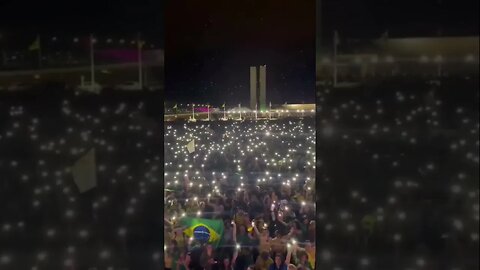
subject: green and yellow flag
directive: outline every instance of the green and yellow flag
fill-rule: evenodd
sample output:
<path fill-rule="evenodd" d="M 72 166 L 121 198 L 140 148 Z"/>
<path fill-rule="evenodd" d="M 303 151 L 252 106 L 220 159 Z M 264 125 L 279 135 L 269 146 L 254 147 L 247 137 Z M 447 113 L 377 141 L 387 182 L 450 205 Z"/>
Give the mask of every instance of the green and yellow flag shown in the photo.
<path fill-rule="evenodd" d="M 29 51 L 40 50 L 40 38 L 38 35 L 35 40 L 33 42 L 29 47 Z"/>
<path fill-rule="evenodd" d="M 183 231 L 188 237 L 192 237 L 196 240 L 203 242 L 210 243 L 216 247 L 219 243 L 222 238 L 224 229 L 223 221 L 221 220 L 206 219 L 196 218 L 185 218 L 181 220 L 181 225 L 188 228 Z"/>

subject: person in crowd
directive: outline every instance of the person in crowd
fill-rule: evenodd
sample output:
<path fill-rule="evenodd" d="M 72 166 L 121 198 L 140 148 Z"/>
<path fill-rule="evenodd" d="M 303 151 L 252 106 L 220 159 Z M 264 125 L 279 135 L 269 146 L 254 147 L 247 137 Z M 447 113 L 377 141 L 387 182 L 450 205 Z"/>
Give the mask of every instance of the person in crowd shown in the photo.
<path fill-rule="evenodd" d="M 270 256 L 269 251 L 268 251 L 265 250 L 260 253 L 260 256 L 258 256 L 256 261 L 255 264 L 255 270 L 268 270 L 271 264 L 272 266 L 273 262 L 273 261 L 271 257 Z"/>
<path fill-rule="evenodd" d="M 284 259 L 282 255 L 283 254 L 277 253 L 275 256 L 274 262 L 270 265 L 269 270 L 288 270 L 288 266 L 290 263 L 291 256 L 292 252 L 292 250 L 291 246 L 289 246 L 286 258 Z"/>

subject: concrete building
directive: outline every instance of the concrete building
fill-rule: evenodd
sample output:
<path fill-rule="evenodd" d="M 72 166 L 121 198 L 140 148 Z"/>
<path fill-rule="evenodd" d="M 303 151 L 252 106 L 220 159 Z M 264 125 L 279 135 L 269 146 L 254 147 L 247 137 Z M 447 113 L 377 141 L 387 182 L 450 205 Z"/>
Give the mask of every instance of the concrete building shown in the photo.
<path fill-rule="evenodd" d="M 267 109 L 266 104 L 266 65 L 262 65 L 261 67 L 260 65 L 260 76 L 259 81 L 260 85 L 259 102 L 259 109 L 263 111 Z"/>
<path fill-rule="evenodd" d="M 250 108 L 253 110 L 255 110 L 257 105 L 257 83 L 258 79 L 257 72 L 257 67 L 253 66 L 251 66 L 250 69 Z"/>
<path fill-rule="evenodd" d="M 260 110 L 267 110 L 266 103 L 266 65 L 262 65 L 257 68 L 256 66 L 251 66 L 250 69 L 250 108 L 253 110 L 257 109 Z"/>

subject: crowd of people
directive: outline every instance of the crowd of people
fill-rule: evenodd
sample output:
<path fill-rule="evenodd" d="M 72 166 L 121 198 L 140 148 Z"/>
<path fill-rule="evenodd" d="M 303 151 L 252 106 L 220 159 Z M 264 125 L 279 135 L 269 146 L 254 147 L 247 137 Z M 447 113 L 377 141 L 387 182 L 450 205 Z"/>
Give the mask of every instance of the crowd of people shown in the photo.
<path fill-rule="evenodd" d="M 0 269 L 192 269 L 269 269 L 329 269 L 333 270 L 380 269 L 404 270 L 411 269 L 478 269 L 479 175 L 479 91 L 478 78 L 437 78 L 433 79 L 400 77 L 352 88 L 338 89 L 322 85 L 317 88 L 317 118 L 299 116 L 274 120 L 171 122 L 161 127 L 162 98 L 153 93 L 123 96 L 108 93 L 97 96 L 84 96 L 59 90 L 1 94 L 0 101 L 0 242 Z M 96 186 L 82 194 L 75 183 L 72 167 L 93 148 L 95 152 Z M 188 218 L 221 221 L 223 229 L 219 241 L 209 242 L 195 234 L 187 235 L 188 229 L 182 221 Z"/>
<path fill-rule="evenodd" d="M 317 233 L 318 269 L 403 269 L 477 269 L 479 265 L 478 257 L 479 195 L 479 92 L 478 77 L 461 77 L 423 78 L 399 77 L 352 88 L 334 89 L 330 86 L 318 87 L 317 92 Z"/>
<path fill-rule="evenodd" d="M 0 270 L 33 269 L 41 270 L 64 269 L 71 270 L 76 269 L 162 269 L 161 255 L 163 248 L 163 218 L 161 212 L 163 202 L 162 163 L 163 157 L 162 130 L 161 125 L 162 109 L 157 105 L 163 103 L 157 94 L 100 95 L 82 96 L 60 89 L 37 89 L 21 93 L 2 93 L 0 100 L 0 203 L 2 207 L 0 218 Z M 72 169 L 75 163 L 93 148 L 95 151 L 96 186 L 82 194 L 74 180 Z"/>
<path fill-rule="evenodd" d="M 276 120 L 242 121 L 222 121 L 194 123 L 175 122 L 166 126 L 165 137 L 165 269 L 256 269 L 260 270 L 275 269 L 315 269 L 315 129 L 313 116 L 302 119 L 297 118 Z M 195 236 L 187 236 L 180 220 L 188 217 L 221 220 L 224 226 L 223 239 L 217 244 L 199 241 Z"/>

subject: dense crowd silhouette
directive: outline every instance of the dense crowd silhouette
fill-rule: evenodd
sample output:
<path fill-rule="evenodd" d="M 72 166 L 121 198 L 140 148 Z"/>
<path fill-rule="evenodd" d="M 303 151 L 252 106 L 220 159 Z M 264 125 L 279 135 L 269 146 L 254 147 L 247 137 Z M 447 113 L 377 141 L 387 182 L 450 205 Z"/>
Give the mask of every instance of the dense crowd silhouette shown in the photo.
<path fill-rule="evenodd" d="M 52 86 L 23 92 L 0 93 L 0 201 L 2 208 L 0 219 L 0 269 L 338 269 L 475 269 L 479 267 L 478 254 L 479 190 L 478 182 L 479 146 L 479 98 L 478 77 L 443 77 L 438 78 L 412 77 L 385 78 L 350 90 L 319 86 L 317 90 L 317 118 L 288 118 L 276 120 L 199 122 L 195 123 L 173 122 L 161 127 L 162 102 L 157 93 L 83 95 Z M 180 220 L 187 217 L 221 220 L 224 225 L 223 240 L 217 245 L 209 245 L 185 236 Z M 95 149 L 97 184 L 94 189 L 81 194 L 73 180 L 71 169 L 75 162 L 91 149 Z M 195 150 L 190 152 L 186 146 L 193 140 Z"/>
<path fill-rule="evenodd" d="M 452 77 L 430 78 L 411 76 L 383 79 L 352 89 L 333 89 L 330 85 L 317 88 L 317 199 L 318 253 L 319 269 L 478 269 L 479 175 L 478 137 L 479 125 L 479 98 L 478 77 Z"/>
<path fill-rule="evenodd" d="M 278 120 L 241 121 L 218 121 L 210 123 L 175 123 L 168 125 L 165 131 L 165 186 L 166 190 L 165 207 L 166 230 L 165 235 L 166 242 L 165 269 L 285 269 L 293 267 L 300 269 L 315 269 L 315 182 L 315 129 L 313 116 L 302 119 L 294 118 L 285 118 Z M 186 229 L 181 225 L 181 218 L 193 217 L 222 220 L 225 229 L 222 241 L 216 246 L 202 242 L 194 236 L 189 237 L 182 232 Z M 185 146 L 193 141 L 196 148 L 190 150 Z"/>
<path fill-rule="evenodd" d="M 1 93 L 0 102 L 0 202 L 2 206 L 0 221 L 0 269 L 161 269 L 160 259 L 163 243 L 161 232 L 163 227 L 161 213 L 163 188 L 160 180 L 162 175 L 161 100 L 153 93 L 124 94 L 80 95 L 57 88 L 45 88 L 22 92 Z M 76 161 L 91 149 L 95 149 L 97 186 L 82 194 L 74 182 L 71 170 Z"/>

